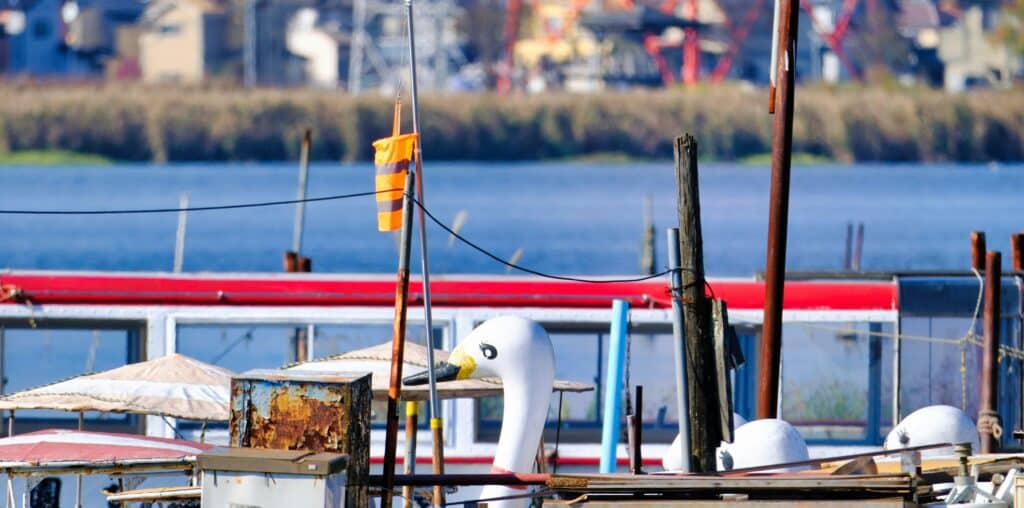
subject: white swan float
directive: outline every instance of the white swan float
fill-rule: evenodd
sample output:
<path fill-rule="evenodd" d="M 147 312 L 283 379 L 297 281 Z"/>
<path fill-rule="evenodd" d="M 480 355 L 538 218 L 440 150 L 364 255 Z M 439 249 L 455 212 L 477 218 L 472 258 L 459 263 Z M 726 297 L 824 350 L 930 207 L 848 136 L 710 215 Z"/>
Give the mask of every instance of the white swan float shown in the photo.
<path fill-rule="evenodd" d="M 903 419 L 887 436 L 884 446 L 885 450 L 892 450 L 909 447 L 945 443 L 971 443 L 973 452 L 977 453 L 980 448 L 979 435 L 975 424 L 968 415 L 958 408 L 946 405 L 935 405 L 918 409 Z M 922 457 L 948 455 L 952 453 L 952 448 L 942 448 L 921 451 Z"/>
<path fill-rule="evenodd" d="M 720 470 L 739 469 L 802 461 L 810 459 L 805 440 L 793 426 L 784 420 L 776 419 L 762 419 L 752 421 L 737 428 L 732 443 L 723 444 L 718 451 L 718 466 Z M 778 471 L 798 471 L 808 469 L 807 465 L 788 468 L 779 468 Z"/>
<path fill-rule="evenodd" d="M 548 333 L 537 323 L 520 317 L 504 316 L 488 320 L 472 331 L 452 352 L 447 363 L 437 364 L 434 369 L 438 381 L 475 378 L 498 377 L 503 381 L 503 419 L 494 460 L 491 471 L 499 473 L 515 472 L 530 473 L 546 418 L 554 381 L 554 352 Z M 499 486 L 486 486 L 481 493 L 482 499 L 519 495 L 525 491 Z M 489 501 L 488 506 L 494 508 L 526 507 L 528 499 Z M 427 372 L 405 378 L 405 384 L 412 385 L 427 383 Z"/>
<path fill-rule="evenodd" d="M 683 469 L 681 446 L 681 436 L 678 433 L 663 457 L 662 462 L 663 468 L 667 471 L 679 471 Z M 747 420 L 737 413 L 733 412 L 733 430 L 737 429 L 748 422 Z M 720 463 L 717 468 L 722 471 L 722 466 Z"/>

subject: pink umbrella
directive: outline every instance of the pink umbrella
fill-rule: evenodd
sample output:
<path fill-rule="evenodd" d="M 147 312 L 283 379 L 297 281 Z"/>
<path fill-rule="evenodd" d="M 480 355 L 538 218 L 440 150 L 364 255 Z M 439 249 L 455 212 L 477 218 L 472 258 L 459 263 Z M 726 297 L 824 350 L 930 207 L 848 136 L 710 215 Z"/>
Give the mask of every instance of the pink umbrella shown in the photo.
<path fill-rule="evenodd" d="M 93 473 L 143 467 L 149 468 L 168 469 L 193 461 L 195 456 L 211 449 L 213 445 L 182 440 L 168 439 L 129 434 L 92 432 L 60 429 L 49 429 L 0 439 L 0 468 L 8 474 L 7 493 L 9 505 L 14 505 L 12 475 L 30 475 L 45 472 L 49 474 L 70 470 Z M 81 507 L 82 483 L 79 473 L 76 495 L 76 507 Z M 26 496 L 30 487 L 26 485 Z"/>
<path fill-rule="evenodd" d="M 185 460 L 211 449 L 213 445 L 181 440 L 158 438 L 139 435 L 51 429 L 0 439 L 0 468 L 73 465 L 81 466 L 166 461 L 171 462 Z"/>

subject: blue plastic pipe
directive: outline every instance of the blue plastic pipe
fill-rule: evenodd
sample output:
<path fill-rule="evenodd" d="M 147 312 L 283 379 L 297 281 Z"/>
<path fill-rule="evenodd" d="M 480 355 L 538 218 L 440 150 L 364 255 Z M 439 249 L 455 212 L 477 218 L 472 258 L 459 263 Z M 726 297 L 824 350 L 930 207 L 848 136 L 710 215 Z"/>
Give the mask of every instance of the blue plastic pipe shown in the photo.
<path fill-rule="evenodd" d="M 613 303 L 608 352 L 608 360 L 604 391 L 605 396 L 602 433 L 600 468 L 600 473 L 610 473 L 615 472 L 617 464 L 617 454 L 618 440 L 620 433 L 623 374 L 626 358 L 625 359 L 629 305 L 627 301 L 615 299 Z"/>

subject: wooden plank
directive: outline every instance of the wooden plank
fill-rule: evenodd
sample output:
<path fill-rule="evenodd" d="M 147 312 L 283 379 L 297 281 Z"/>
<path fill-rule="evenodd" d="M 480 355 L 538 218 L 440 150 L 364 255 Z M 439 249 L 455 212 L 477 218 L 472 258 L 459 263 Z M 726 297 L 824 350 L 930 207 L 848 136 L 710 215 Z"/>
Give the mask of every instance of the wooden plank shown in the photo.
<path fill-rule="evenodd" d="M 837 475 L 819 476 L 803 475 L 728 477 L 706 476 L 650 476 L 608 475 L 601 476 L 567 475 L 552 478 L 548 486 L 558 489 L 562 484 L 566 490 L 585 492 L 638 492 L 646 490 L 653 492 L 689 491 L 709 490 L 731 492 L 806 490 L 821 492 L 854 490 L 868 492 L 908 493 L 912 490 L 911 476 L 901 475 Z"/>
<path fill-rule="evenodd" d="M 674 149 L 678 194 L 677 200 L 680 234 L 680 263 L 682 283 L 681 296 L 684 317 L 690 427 L 690 446 L 694 472 L 712 472 L 716 470 L 716 449 L 722 441 L 722 430 L 717 417 L 719 413 L 714 349 L 712 331 L 710 305 L 705 293 L 705 287 L 698 176 L 697 141 L 688 134 L 676 139 Z"/>
<path fill-rule="evenodd" d="M 624 499 L 608 500 L 545 500 L 543 505 L 552 507 L 567 506 L 585 506 L 592 508 L 676 508 L 724 508 L 728 507 L 747 508 L 811 507 L 816 508 L 842 508 L 852 506 L 860 508 L 903 508 L 909 506 L 901 497 L 892 498 L 857 500 L 844 499 L 832 500 L 759 500 L 742 499 L 712 500 L 631 500 Z"/>

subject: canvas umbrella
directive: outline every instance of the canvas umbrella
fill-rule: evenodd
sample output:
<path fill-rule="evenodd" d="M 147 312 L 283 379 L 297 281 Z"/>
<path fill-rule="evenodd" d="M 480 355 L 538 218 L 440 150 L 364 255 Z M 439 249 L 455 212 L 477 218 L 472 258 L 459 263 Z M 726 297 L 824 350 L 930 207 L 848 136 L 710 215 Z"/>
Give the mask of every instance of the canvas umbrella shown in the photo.
<path fill-rule="evenodd" d="M 324 372 L 368 372 L 372 374 L 371 381 L 374 400 L 387 400 L 391 366 L 392 344 L 387 342 L 381 344 L 322 359 L 291 365 L 287 369 Z M 436 394 L 439 399 L 464 398 L 480 398 L 503 395 L 503 387 L 499 378 L 484 378 L 447 381 L 436 384 Z M 410 376 L 424 372 L 429 364 L 426 346 L 407 342 L 404 347 L 403 372 Z M 406 465 L 415 463 L 416 433 L 415 403 L 407 409 L 406 434 Z M 402 386 L 401 397 L 407 401 L 418 401 L 427 400 L 430 394 L 428 385 Z M 557 392 L 584 392 L 594 390 L 592 385 L 555 379 L 553 389 Z M 450 356 L 447 351 L 435 349 L 433 353 L 435 362 L 447 362 Z"/>
<path fill-rule="evenodd" d="M 377 345 L 326 358 L 290 365 L 286 369 L 295 370 L 326 372 L 372 372 L 372 391 L 374 400 L 386 400 L 389 387 L 391 352 L 391 343 L 387 342 Z M 477 398 L 501 396 L 503 392 L 501 381 L 496 378 L 485 378 L 448 381 L 437 384 L 437 394 L 440 399 L 463 398 Z M 428 365 L 426 346 L 407 342 L 404 349 L 403 373 L 409 376 L 425 371 Z M 427 400 L 430 390 L 427 385 L 402 386 L 402 398 L 409 401 Z M 555 380 L 553 390 L 565 392 L 584 392 L 593 390 L 593 385 L 569 381 Z M 434 349 L 434 362 L 446 362 L 450 356 L 446 350 Z"/>
<path fill-rule="evenodd" d="M 76 377 L 48 385 L 19 392 L 0 398 L 0 410 L 35 409 L 49 409 L 80 412 L 91 411 L 144 414 L 207 421 L 226 421 L 229 417 L 230 380 L 233 373 L 229 370 L 202 362 L 180 354 L 173 354 L 158 359 L 131 364 L 106 371 Z"/>
<path fill-rule="evenodd" d="M 196 455 L 211 449 L 212 445 L 182 440 L 167 439 L 128 434 L 91 432 L 60 429 L 49 429 L 0 439 L 0 468 L 8 474 L 7 503 L 14 506 L 12 475 L 57 474 L 61 471 L 83 471 L 94 473 L 121 471 L 143 467 L 155 469 L 165 469 L 177 467 L 193 461 Z M 76 498 L 76 506 L 81 506 L 81 483 L 79 482 Z M 31 487 L 30 481 L 25 487 L 26 497 Z"/>

